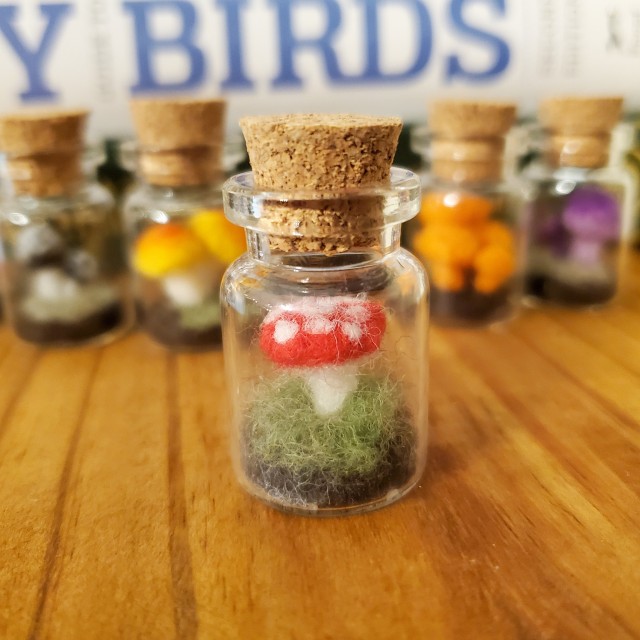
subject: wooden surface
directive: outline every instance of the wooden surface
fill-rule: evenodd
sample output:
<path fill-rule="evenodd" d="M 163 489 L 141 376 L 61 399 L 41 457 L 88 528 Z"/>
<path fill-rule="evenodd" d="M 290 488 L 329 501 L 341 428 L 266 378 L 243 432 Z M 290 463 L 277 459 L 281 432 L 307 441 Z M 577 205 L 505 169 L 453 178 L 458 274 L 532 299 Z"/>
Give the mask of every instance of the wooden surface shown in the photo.
<path fill-rule="evenodd" d="M 0 334 L 0 638 L 111 639 L 410 639 L 640 639 L 640 279 L 640 256 L 628 261 L 620 303 L 598 313 L 526 312 L 506 330 L 431 332 L 431 440 L 428 468 L 420 487 L 400 503 L 370 515 L 319 521 L 284 515 L 248 498 L 235 484 L 227 453 L 227 415 L 221 354 L 171 356 L 136 334 L 105 348 L 44 352 L 17 342 L 4 329 Z"/>

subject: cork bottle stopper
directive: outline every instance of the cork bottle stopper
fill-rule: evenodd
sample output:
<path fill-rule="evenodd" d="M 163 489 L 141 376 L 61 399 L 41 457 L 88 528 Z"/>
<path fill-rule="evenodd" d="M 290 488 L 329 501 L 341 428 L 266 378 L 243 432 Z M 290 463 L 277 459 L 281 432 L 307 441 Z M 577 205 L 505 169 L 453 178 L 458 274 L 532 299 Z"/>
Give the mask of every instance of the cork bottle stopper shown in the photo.
<path fill-rule="evenodd" d="M 215 181 L 221 172 L 226 101 L 219 99 L 139 99 L 131 102 L 131 110 L 140 148 L 140 166 L 142 174 L 150 183 L 162 186 L 190 186 L 206 184 Z"/>
<path fill-rule="evenodd" d="M 570 166 L 584 168 L 598 168 L 606 165 L 608 161 L 611 131 L 621 118 L 623 101 L 622 97 L 562 97 L 545 100 L 540 104 L 539 117 L 542 126 L 549 131 L 549 143 L 545 152 L 548 161 L 555 166 Z"/>
<path fill-rule="evenodd" d="M 35 111 L 9 115 L 0 119 L 0 150 L 6 154 L 8 171 L 15 193 L 31 195 L 37 197 L 50 197 L 64 194 L 82 178 L 81 162 L 85 128 L 88 115 L 88 111 L 78 110 L 76 111 Z"/>
<path fill-rule="evenodd" d="M 504 138 L 514 123 L 516 114 L 516 106 L 510 103 L 449 100 L 433 102 L 430 109 L 429 120 L 430 128 L 434 135 L 432 146 L 432 171 L 441 180 L 460 182 L 484 182 L 500 180 L 502 175 Z"/>
<path fill-rule="evenodd" d="M 256 185 L 264 189 L 291 193 L 315 191 L 325 193 L 325 199 L 266 204 L 262 221 L 265 231 L 271 234 L 271 250 L 286 252 L 322 252 L 329 254 L 343 252 L 356 247 L 375 247 L 379 233 L 374 231 L 382 222 L 382 208 L 380 199 L 374 197 L 346 198 L 337 194 L 334 200 L 330 194 L 354 188 L 366 188 L 387 185 L 402 125 L 401 119 L 355 115 L 296 114 L 280 116 L 248 117 L 241 119 L 240 124 L 245 138 Z M 290 237 L 295 230 L 304 237 Z"/>

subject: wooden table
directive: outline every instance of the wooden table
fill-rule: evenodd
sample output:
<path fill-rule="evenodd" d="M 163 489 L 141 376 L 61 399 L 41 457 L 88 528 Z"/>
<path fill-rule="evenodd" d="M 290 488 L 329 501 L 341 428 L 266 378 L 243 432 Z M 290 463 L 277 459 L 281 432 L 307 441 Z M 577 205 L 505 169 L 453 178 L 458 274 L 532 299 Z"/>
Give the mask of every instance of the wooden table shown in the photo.
<path fill-rule="evenodd" d="M 0 638 L 109 639 L 207 638 L 260 640 L 351 639 L 640 639 L 640 277 L 640 256 L 628 258 L 620 303 L 598 313 L 526 312 L 508 328 L 474 332 L 436 330 L 432 332 L 431 439 L 428 469 L 419 488 L 399 504 L 366 516 L 318 520 L 283 515 L 247 497 L 235 483 L 227 453 L 227 407 L 221 353 L 172 356 L 136 334 L 105 348 L 47 352 L 19 343 L 3 329 L 0 338 Z"/>

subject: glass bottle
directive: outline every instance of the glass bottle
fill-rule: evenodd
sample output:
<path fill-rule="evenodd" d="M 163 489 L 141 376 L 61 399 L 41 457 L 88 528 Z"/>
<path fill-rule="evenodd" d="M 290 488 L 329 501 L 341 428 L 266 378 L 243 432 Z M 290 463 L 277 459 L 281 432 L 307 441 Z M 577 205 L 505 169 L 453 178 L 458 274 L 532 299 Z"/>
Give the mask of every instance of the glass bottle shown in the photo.
<path fill-rule="evenodd" d="M 634 178 L 635 186 L 630 206 L 632 212 L 631 217 L 631 233 L 630 235 L 632 248 L 640 249 L 640 120 L 636 120 L 634 124 L 634 140 L 631 149 L 627 152 L 626 165 L 631 172 Z"/>
<path fill-rule="evenodd" d="M 125 204 L 125 215 L 130 243 L 129 258 L 135 279 L 135 298 L 140 325 L 156 342 L 173 349 L 202 350 L 218 346 L 221 339 L 219 289 L 223 271 L 246 247 L 244 233 L 226 220 L 222 211 L 221 186 L 221 163 L 225 105 L 224 100 L 136 100 L 131 105 L 139 141 L 138 158 L 139 184 L 130 192 Z"/>
<path fill-rule="evenodd" d="M 520 299 L 522 283 L 522 227 L 518 213 L 517 189 L 503 180 L 504 137 L 512 125 L 515 117 L 515 107 L 510 104 L 452 101 L 433 103 L 430 112 L 430 130 L 415 131 L 413 138 L 414 149 L 421 154 L 428 169 L 424 174 L 421 211 L 408 232 L 407 245 L 424 263 L 428 271 L 431 288 L 431 314 L 434 321 L 446 326 L 477 327 L 508 319 L 514 314 Z"/>
<path fill-rule="evenodd" d="M 106 342 L 129 327 L 131 319 L 126 270 L 119 259 L 120 223 L 112 196 L 95 178 L 95 169 L 100 160 L 99 154 L 94 152 L 83 153 L 83 137 L 87 112 L 37 112 L 5 117 L 0 124 L 0 146 L 6 154 L 7 193 L 1 204 L 2 241 L 5 255 L 5 304 L 10 324 L 20 338 L 41 345 L 74 345 L 89 342 Z"/>
<path fill-rule="evenodd" d="M 228 269 L 222 284 L 225 363 L 233 410 L 233 457 L 239 481 L 248 492 L 276 508 L 303 514 L 328 515 L 367 511 L 397 500 L 416 484 L 425 465 L 427 426 L 427 283 L 421 263 L 399 246 L 401 223 L 414 216 L 419 206 L 420 180 L 408 170 L 390 169 L 401 121 L 357 116 L 304 116 L 245 118 L 242 123 L 254 172 L 230 178 L 223 188 L 227 218 L 246 229 L 249 251 Z"/>
<path fill-rule="evenodd" d="M 540 159 L 527 168 L 525 175 L 533 189 L 528 207 L 529 241 L 526 287 L 528 301 L 541 301 L 571 306 L 584 307 L 598 306 L 611 300 L 616 292 L 625 180 L 618 168 L 608 166 L 610 132 L 620 118 L 623 101 L 618 98 L 556 98 L 542 102 L 538 116 L 544 129 L 539 132 Z"/>

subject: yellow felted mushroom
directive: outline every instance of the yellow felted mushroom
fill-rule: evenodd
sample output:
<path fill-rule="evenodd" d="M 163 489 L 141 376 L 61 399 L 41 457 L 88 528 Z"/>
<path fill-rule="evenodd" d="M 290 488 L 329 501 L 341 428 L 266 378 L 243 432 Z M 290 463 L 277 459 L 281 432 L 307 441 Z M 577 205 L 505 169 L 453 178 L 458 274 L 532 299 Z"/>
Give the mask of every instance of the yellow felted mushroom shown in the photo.
<path fill-rule="evenodd" d="M 161 280 L 167 297 L 178 306 L 193 306 L 203 303 L 218 286 L 216 271 L 206 247 L 202 240 L 191 230 L 182 224 L 170 223 L 151 226 L 145 229 L 136 241 L 133 251 L 133 266 L 140 273 L 148 278 Z"/>
<path fill-rule="evenodd" d="M 190 220 L 189 224 L 194 233 L 202 240 L 213 257 L 225 265 L 230 264 L 246 251 L 246 242 L 244 230 L 228 221 L 221 210 L 204 210 L 195 214 Z"/>

